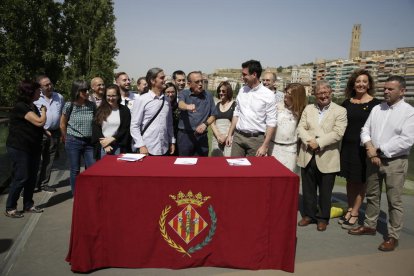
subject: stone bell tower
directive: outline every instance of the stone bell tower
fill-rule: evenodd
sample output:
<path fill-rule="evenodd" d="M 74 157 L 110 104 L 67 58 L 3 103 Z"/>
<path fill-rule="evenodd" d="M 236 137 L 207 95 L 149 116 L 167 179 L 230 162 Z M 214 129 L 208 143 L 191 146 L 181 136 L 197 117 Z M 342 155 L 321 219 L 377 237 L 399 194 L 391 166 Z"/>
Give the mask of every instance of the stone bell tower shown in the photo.
<path fill-rule="evenodd" d="M 359 57 L 360 45 L 361 28 L 361 24 L 356 24 L 353 26 L 352 35 L 350 49 L 349 55 L 349 59 L 352 60 L 354 58 Z"/>

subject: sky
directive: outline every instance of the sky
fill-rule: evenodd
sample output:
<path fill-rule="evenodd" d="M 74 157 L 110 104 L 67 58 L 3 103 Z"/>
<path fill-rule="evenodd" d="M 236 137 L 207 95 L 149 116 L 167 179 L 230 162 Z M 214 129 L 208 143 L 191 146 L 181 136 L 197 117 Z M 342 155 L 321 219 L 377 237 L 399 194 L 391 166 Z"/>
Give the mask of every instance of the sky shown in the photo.
<path fill-rule="evenodd" d="M 294 65 L 313 62 L 318 58 L 327 59 L 348 58 L 353 24 L 361 24 L 362 32 L 360 50 L 391 50 L 400 47 L 414 47 L 414 0 L 378 1 L 374 0 L 202 0 L 114 0 L 115 24 L 118 53 L 116 60 L 118 67 L 115 71 L 125 71 L 134 79 L 145 75 L 149 68 L 161 67 L 168 76 L 178 69 L 188 72 L 200 69 L 204 73 L 213 73 L 216 68 L 241 68 L 241 62 L 252 59 L 259 60 L 263 68 Z"/>

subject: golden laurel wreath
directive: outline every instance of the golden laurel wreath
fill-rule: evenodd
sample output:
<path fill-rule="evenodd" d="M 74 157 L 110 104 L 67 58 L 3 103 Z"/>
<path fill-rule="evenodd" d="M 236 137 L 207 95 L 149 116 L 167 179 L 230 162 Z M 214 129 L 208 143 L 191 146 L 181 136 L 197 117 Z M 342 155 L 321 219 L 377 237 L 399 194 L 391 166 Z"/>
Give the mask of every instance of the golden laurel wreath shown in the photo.
<path fill-rule="evenodd" d="M 216 214 L 211 204 L 208 208 L 212 223 L 210 229 L 209 233 L 205 239 L 200 243 L 189 249 L 188 252 L 182 247 L 174 242 L 168 235 L 166 231 L 165 224 L 166 218 L 171 209 L 171 206 L 166 206 L 166 208 L 162 211 L 159 222 L 161 235 L 168 244 L 170 246 L 179 252 L 191 257 L 192 256 L 188 253 L 193 253 L 201 249 L 205 246 L 210 243 L 215 233 L 217 220 Z"/>

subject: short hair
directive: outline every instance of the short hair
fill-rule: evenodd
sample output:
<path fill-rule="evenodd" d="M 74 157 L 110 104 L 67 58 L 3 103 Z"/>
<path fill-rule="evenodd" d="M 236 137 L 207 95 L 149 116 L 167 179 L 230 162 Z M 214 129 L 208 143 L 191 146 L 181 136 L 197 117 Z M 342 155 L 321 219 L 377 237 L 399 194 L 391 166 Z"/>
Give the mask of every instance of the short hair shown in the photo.
<path fill-rule="evenodd" d="M 91 79 L 91 87 L 92 85 L 93 84 L 99 79 L 103 80 L 102 81 L 104 80 L 100 77 L 98 76 Z"/>
<path fill-rule="evenodd" d="M 320 80 L 316 82 L 315 89 L 315 93 L 317 93 L 321 86 L 325 86 L 330 90 L 332 90 L 332 88 L 329 82 L 325 80 Z"/>
<path fill-rule="evenodd" d="M 362 69 L 356 69 L 350 76 L 349 78 L 346 86 L 345 93 L 346 98 L 350 98 L 355 96 L 356 94 L 354 87 L 357 78 L 362 75 L 366 75 L 368 77 L 369 87 L 367 93 L 372 96 L 375 92 L 374 83 L 374 81 L 368 70 Z"/>
<path fill-rule="evenodd" d="M 390 82 L 395 81 L 399 83 L 400 87 L 400 88 L 405 89 L 406 87 L 406 82 L 404 77 L 396 75 L 391 75 L 393 76 L 388 77 L 385 82 Z"/>
<path fill-rule="evenodd" d="M 198 74 L 202 75 L 202 72 L 200 71 L 193 71 L 189 73 L 187 77 L 187 81 L 190 82 L 191 82 L 191 75 L 194 74 Z"/>
<path fill-rule="evenodd" d="M 146 77 L 139 77 L 137 81 L 137 85 L 139 85 L 143 79 L 144 80 L 146 81 Z"/>
<path fill-rule="evenodd" d="M 218 86 L 216 91 L 217 93 L 216 97 L 219 99 L 220 97 L 220 89 L 223 85 L 226 89 L 226 96 L 228 100 L 231 100 L 233 97 L 233 91 L 232 87 L 228 81 L 222 81 Z"/>
<path fill-rule="evenodd" d="M 150 88 L 151 90 L 152 86 L 151 80 L 155 80 L 158 74 L 164 70 L 156 67 L 154 68 L 149 69 L 146 75 L 146 80 L 149 88 Z"/>
<path fill-rule="evenodd" d="M 185 79 L 186 75 L 184 71 L 180 70 L 177 70 L 173 72 L 172 76 L 173 80 L 176 80 L 177 75 L 184 75 L 184 77 Z"/>
<path fill-rule="evenodd" d="M 88 82 L 84 80 L 75 80 L 72 84 L 70 98 L 72 102 L 76 101 L 79 97 L 79 91 L 84 90 L 89 90 L 90 87 Z"/>
<path fill-rule="evenodd" d="M 17 101 L 20 101 L 29 104 L 33 102 L 33 98 L 36 92 L 36 90 L 40 88 L 40 84 L 36 82 L 28 80 L 23 80 L 18 84 L 17 89 Z"/>
<path fill-rule="evenodd" d="M 304 86 L 302 84 L 298 83 L 291 83 L 286 86 L 285 91 L 286 93 L 289 89 L 292 100 L 292 112 L 298 119 L 300 118 L 303 111 L 307 104 L 306 90 Z"/>
<path fill-rule="evenodd" d="M 127 75 L 127 73 L 125 72 L 119 72 L 115 74 L 115 80 L 116 80 L 122 75 Z"/>
<path fill-rule="evenodd" d="M 260 79 L 260 78 L 262 71 L 262 67 L 259 61 L 254 60 L 250 60 L 243 63 L 242 64 L 242 68 L 248 68 L 248 69 L 250 75 L 254 73 L 256 73 L 257 78 Z"/>
<path fill-rule="evenodd" d="M 263 72 L 263 74 L 271 74 L 273 78 L 274 81 L 277 81 L 277 75 L 273 72 Z"/>
<path fill-rule="evenodd" d="M 47 75 L 43 74 L 36 76 L 36 82 L 40 84 L 41 81 L 46 78 L 49 78 Z"/>

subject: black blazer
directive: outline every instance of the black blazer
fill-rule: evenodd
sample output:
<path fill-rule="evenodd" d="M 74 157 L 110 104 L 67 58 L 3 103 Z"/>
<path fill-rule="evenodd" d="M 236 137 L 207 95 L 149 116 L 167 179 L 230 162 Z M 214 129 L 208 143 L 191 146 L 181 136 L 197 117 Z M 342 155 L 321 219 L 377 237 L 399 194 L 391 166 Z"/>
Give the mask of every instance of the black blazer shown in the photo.
<path fill-rule="evenodd" d="M 121 149 L 121 153 L 130 152 L 131 150 L 131 141 L 130 128 L 131 116 L 129 108 L 119 104 L 120 124 L 117 133 L 114 137 L 119 145 Z M 102 131 L 102 126 L 97 124 L 94 119 L 92 130 L 92 143 L 95 149 L 95 157 L 97 160 L 100 159 L 101 146 L 100 143 L 100 138 L 104 138 Z"/>

